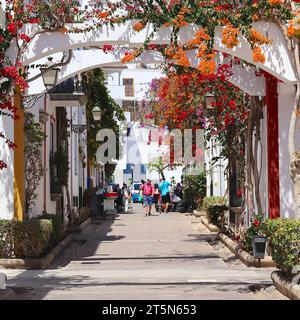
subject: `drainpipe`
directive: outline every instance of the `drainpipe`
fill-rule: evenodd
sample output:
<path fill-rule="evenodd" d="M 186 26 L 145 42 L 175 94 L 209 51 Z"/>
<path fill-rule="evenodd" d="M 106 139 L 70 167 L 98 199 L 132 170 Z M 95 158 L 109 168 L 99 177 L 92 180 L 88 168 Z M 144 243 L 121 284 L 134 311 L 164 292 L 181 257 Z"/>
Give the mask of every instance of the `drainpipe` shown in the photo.
<path fill-rule="evenodd" d="M 46 214 L 47 210 L 47 174 L 45 169 L 44 176 L 44 195 L 43 200 L 44 198 L 43 209 L 43 210 Z M 47 158 L 47 139 L 45 139 L 44 142 L 44 148 L 43 152 L 44 162 L 44 168 L 48 167 L 47 166 L 47 162 L 46 164 Z M 45 93 L 44 98 L 44 111 L 47 112 L 47 96 Z M 44 133 L 46 136 L 47 131 L 46 122 L 44 124 Z"/>

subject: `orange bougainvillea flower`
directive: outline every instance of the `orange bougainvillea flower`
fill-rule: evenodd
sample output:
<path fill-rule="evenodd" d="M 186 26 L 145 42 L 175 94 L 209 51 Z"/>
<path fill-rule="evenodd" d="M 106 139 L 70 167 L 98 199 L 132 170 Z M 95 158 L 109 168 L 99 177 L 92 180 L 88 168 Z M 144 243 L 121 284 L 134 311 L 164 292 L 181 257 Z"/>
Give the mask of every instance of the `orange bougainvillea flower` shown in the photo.
<path fill-rule="evenodd" d="M 223 31 L 223 35 L 222 44 L 223 44 L 228 48 L 232 48 L 236 47 L 239 43 L 238 36 L 239 30 L 238 28 L 234 28 L 231 24 L 227 24 Z"/>
<path fill-rule="evenodd" d="M 213 60 L 208 59 L 210 60 L 201 60 L 198 66 L 198 70 L 199 70 L 201 74 L 206 75 L 210 75 L 214 73 L 216 69 L 216 62 Z"/>
<path fill-rule="evenodd" d="M 268 0 L 268 2 L 272 5 L 276 5 L 280 4 L 284 2 L 283 0 Z"/>
<path fill-rule="evenodd" d="M 252 52 L 253 52 L 253 61 L 256 62 L 265 63 L 266 57 L 265 59 L 265 55 L 262 52 L 261 48 L 256 46 L 256 48 L 255 46 Z"/>
<path fill-rule="evenodd" d="M 126 52 L 125 55 L 121 60 L 121 61 L 123 64 L 126 63 L 130 62 L 135 59 L 135 55 L 132 53 Z"/>
<path fill-rule="evenodd" d="M 141 22 L 136 22 L 138 23 L 135 23 L 133 27 L 134 31 L 138 32 L 144 29 L 145 25 Z"/>
<path fill-rule="evenodd" d="M 103 19 L 103 18 L 107 18 L 109 16 L 109 12 L 107 11 L 102 11 L 104 12 L 100 12 L 98 15 L 98 18 Z"/>
<path fill-rule="evenodd" d="M 259 45 L 270 44 L 272 41 L 266 37 L 264 36 L 259 32 L 252 28 L 250 30 L 250 37 L 252 42 Z"/>
<path fill-rule="evenodd" d="M 287 30 L 287 33 L 289 37 L 293 37 L 295 35 L 296 31 L 295 27 L 292 25 L 290 25 Z"/>
<path fill-rule="evenodd" d="M 208 47 L 205 43 L 201 43 L 198 48 L 198 52 L 197 57 L 202 58 L 207 54 Z"/>
<path fill-rule="evenodd" d="M 195 35 L 196 40 L 197 39 L 209 41 L 211 38 L 208 34 L 206 29 L 202 28 L 203 29 L 198 30 Z"/>
<path fill-rule="evenodd" d="M 171 47 L 166 48 L 164 52 L 164 53 L 166 56 L 167 57 L 171 59 L 173 59 L 176 53 L 176 51 L 174 47 L 173 46 L 169 46 Z"/>
<path fill-rule="evenodd" d="M 181 48 L 180 48 L 174 56 L 174 59 L 176 59 L 177 64 L 184 67 L 188 67 L 190 66 L 190 62 L 187 56 L 185 51 Z"/>

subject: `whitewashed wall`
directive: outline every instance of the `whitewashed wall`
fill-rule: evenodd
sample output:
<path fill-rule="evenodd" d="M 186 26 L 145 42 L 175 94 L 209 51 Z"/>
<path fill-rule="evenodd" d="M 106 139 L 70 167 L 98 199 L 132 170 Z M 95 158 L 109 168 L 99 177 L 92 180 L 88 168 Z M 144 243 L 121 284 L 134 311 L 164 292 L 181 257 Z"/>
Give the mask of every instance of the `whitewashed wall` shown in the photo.
<path fill-rule="evenodd" d="M 14 215 L 14 152 L 9 149 L 4 139 L 0 138 L 0 158 L 7 163 L 8 167 L 0 171 L 0 219 L 12 219 Z M 0 115 L 0 132 L 3 132 L 4 135 L 12 140 L 14 139 L 14 121 L 8 117 Z"/>
<path fill-rule="evenodd" d="M 226 193 L 228 183 L 227 178 L 224 173 L 227 165 L 227 161 L 219 160 L 216 164 L 212 166 L 212 162 L 211 161 L 213 157 L 218 157 L 221 151 L 219 146 L 215 144 L 215 142 L 211 140 L 208 144 L 206 149 L 205 156 L 206 170 L 209 171 L 207 178 L 207 196 L 211 196 L 211 182 L 213 186 L 213 196 L 220 196 L 224 197 Z"/>
<path fill-rule="evenodd" d="M 44 201 L 46 205 L 46 213 L 56 214 L 56 202 L 51 201 L 50 190 L 50 166 L 49 162 L 50 156 L 50 137 L 51 133 L 50 128 L 50 118 L 46 124 L 46 156 L 44 160 L 44 145 L 41 150 L 41 153 L 43 164 L 46 169 L 45 176 L 42 177 L 39 185 L 37 188 L 37 196 L 36 203 L 32 211 L 31 216 L 37 216 L 42 214 L 44 210 Z M 37 124 L 39 121 L 39 110 L 43 110 L 46 106 L 46 111 L 50 113 L 55 119 L 55 109 L 50 103 L 49 96 L 47 96 L 46 104 L 45 106 L 44 98 L 39 99 L 37 103 L 34 107 L 30 109 L 30 112 L 34 113 L 36 122 Z M 46 184 L 46 194 L 44 191 L 44 184 Z M 54 140 L 55 142 L 55 135 Z"/>
<path fill-rule="evenodd" d="M 290 158 L 288 146 L 289 138 L 288 139 L 289 132 L 290 120 L 292 115 L 292 111 L 294 107 L 295 95 L 295 87 L 291 85 L 280 84 L 278 85 L 279 99 L 279 143 L 280 175 L 280 203 L 281 217 L 288 218 L 295 218 L 295 200 L 294 189 L 292 180 L 290 176 Z M 300 147 L 300 132 L 299 121 L 298 121 L 296 133 L 296 143 L 295 145 L 297 151 Z"/>

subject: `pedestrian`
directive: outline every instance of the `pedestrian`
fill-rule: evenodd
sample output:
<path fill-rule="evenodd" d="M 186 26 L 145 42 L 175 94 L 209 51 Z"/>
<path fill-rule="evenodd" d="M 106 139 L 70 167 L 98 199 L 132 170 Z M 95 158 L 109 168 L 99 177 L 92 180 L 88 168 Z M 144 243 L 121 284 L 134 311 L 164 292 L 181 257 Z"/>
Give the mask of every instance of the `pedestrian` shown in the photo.
<path fill-rule="evenodd" d="M 177 185 L 175 189 L 175 195 L 180 198 L 182 199 L 183 197 L 183 189 L 181 184 L 179 183 L 177 183 Z"/>
<path fill-rule="evenodd" d="M 162 201 L 163 211 L 164 209 L 167 214 L 169 212 L 170 200 L 170 189 L 171 183 L 165 180 L 167 179 L 163 178 L 162 181 L 159 186 L 160 193 L 161 193 Z"/>
<path fill-rule="evenodd" d="M 117 184 L 116 187 L 116 191 L 118 195 L 117 200 L 116 198 L 116 203 L 117 211 L 118 213 L 122 211 L 123 209 L 123 200 L 122 189 L 121 189 L 119 184 Z"/>
<path fill-rule="evenodd" d="M 145 209 L 145 212 L 146 216 L 151 216 L 151 211 L 153 203 L 154 189 L 154 187 L 149 178 L 147 181 L 147 183 L 142 184 L 143 201 L 143 205 Z"/>
<path fill-rule="evenodd" d="M 99 215 L 100 207 L 100 202 L 97 195 L 97 191 L 98 191 L 96 187 L 93 187 L 91 190 L 91 204 L 90 209 L 93 219 L 97 219 L 98 213 Z"/>
<path fill-rule="evenodd" d="M 141 184 L 139 190 L 139 201 L 138 199 L 139 203 L 143 203 L 143 193 L 142 189 L 143 191 L 143 187 L 145 183 L 145 182 L 142 178 L 141 180 Z"/>
<path fill-rule="evenodd" d="M 126 184 L 127 183 L 123 183 L 122 191 L 123 199 L 123 203 L 124 211 L 127 212 L 128 212 L 129 203 L 130 199 L 130 193 L 128 188 Z"/>
<path fill-rule="evenodd" d="M 104 214 L 104 195 L 106 191 L 106 189 L 104 187 L 103 183 L 100 183 L 98 187 L 98 192 L 97 190 L 96 194 L 98 197 L 100 205 L 100 209 L 99 212 L 102 217 Z"/>
<path fill-rule="evenodd" d="M 154 201 L 155 205 L 158 205 L 160 193 L 159 191 L 159 187 L 158 183 L 155 183 L 154 186 Z"/>

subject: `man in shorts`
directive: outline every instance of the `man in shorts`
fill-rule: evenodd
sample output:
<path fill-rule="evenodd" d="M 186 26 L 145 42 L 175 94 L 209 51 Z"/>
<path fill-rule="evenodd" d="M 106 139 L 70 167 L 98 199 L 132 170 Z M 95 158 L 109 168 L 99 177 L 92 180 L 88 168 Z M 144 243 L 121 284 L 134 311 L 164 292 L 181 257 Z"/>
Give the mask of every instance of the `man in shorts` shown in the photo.
<path fill-rule="evenodd" d="M 171 183 L 165 180 L 167 179 L 163 178 L 162 181 L 159 186 L 160 193 L 161 193 L 163 209 L 165 210 L 166 214 L 167 213 L 169 212 L 170 198 L 170 189 Z"/>
<path fill-rule="evenodd" d="M 145 209 L 146 216 L 151 216 L 151 211 L 153 203 L 154 189 L 154 187 L 150 180 L 148 179 L 146 183 L 143 184 L 141 188 L 143 196 L 143 205 Z"/>

